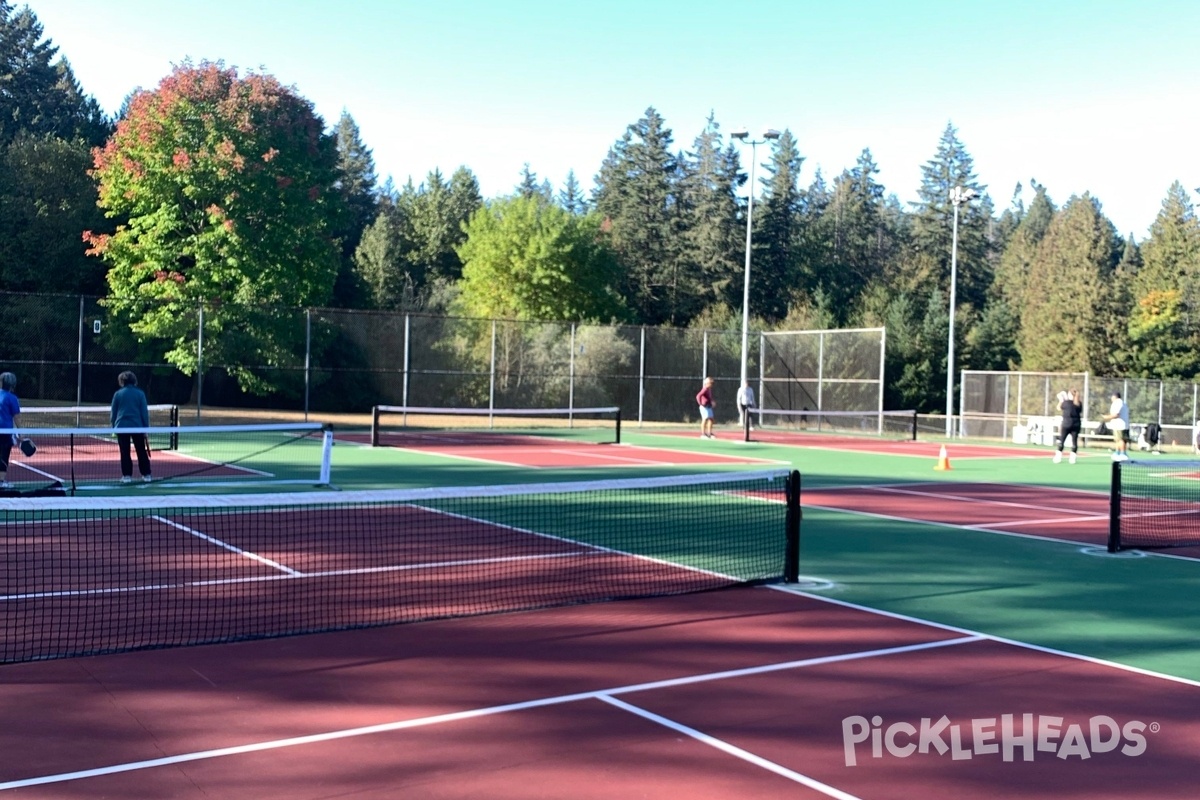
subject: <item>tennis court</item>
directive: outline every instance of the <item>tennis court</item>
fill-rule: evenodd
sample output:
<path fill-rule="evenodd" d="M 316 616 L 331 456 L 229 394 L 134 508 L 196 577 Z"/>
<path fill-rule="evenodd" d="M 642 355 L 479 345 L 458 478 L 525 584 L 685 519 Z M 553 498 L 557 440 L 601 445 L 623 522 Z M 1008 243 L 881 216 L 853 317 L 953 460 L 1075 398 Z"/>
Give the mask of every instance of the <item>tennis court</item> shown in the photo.
<path fill-rule="evenodd" d="M 12 663 L 0 667 L 5 760 L 0 787 L 16 796 L 429 797 L 1192 797 L 1200 728 L 1190 711 L 1200 696 L 1196 563 L 1187 550 L 1106 552 L 1110 463 L 1099 457 L 1054 466 L 1047 450 L 998 446 L 1009 457 L 953 460 L 953 470 L 934 472 L 934 460 L 858 449 L 679 438 L 675 447 L 791 464 L 803 473 L 799 582 L 778 584 L 787 561 L 784 474 L 694 467 L 660 470 L 654 487 L 633 488 L 655 469 L 637 469 L 619 494 L 574 489 L 577 480 L 605 473 L 590 467 L 532 471 L 563 484 L 533 484 L 526 470 L 468 463 L 433 470 L 440 456 L 388 447 L 334 449 L 333 484 L 348 490 L 365 471 L 389 470 L 396 484 L 438 488 L 333 506 L 303 494 L 305 509 L 270 507 L 251 494 L 216 511 L 179 498 L 179 508 L 100 509 L 22 522 L 6 505 L 7 629 L 23 614 L 78 629 L 80 614 L 101 632 L 81 650 L 97 653 L 144 617 L 133 646 L 150 650 Z M 1188 469 L 1154 469 L 1174 494 L 1128 486 L 1131 536 L 1142 518 L 1181 531 L 1193 515 Z M 627 430 L 620 446 L 662 446 L 662 432 Z M 497 474 L 513 478 L 505 491 L 464 485 Z M 46 570 L 32 569 L 43 546 L 67 555 Z M 103 581 L 83 580 L 75 564 L 100 560 Z M 21 647 L 64 640 L 33 627 Z M 184 641 L 152 641 L 151 632 L 189 631 Z M 93 554 L 67 543 L 86 538 Z"/>

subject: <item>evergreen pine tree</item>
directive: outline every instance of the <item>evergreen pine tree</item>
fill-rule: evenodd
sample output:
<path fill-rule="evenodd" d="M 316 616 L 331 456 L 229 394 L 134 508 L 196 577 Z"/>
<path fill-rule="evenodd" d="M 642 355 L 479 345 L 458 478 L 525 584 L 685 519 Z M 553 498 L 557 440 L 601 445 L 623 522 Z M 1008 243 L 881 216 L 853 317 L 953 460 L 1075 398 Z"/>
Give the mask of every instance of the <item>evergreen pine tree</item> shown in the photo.
<path fill-rule="evenodd" d="M 647 324 L 659 324 L 680 318 L 679 266 L 680 218 L 677 199 L 679 168 L 676 156 L 671 153 L 672 135 L 661 115 L 651 106 L 640 120 L 629 126 L 619 141 L 611 148 L 598 173 L 593 198 L 595 208 L 601 214 L 623 269 L 622 294 L 638 321 Z"/>
<path fill-rule="evenodd" d="M 765 189 L 761 203 L 755 203 L 751 289 L 751 307 L 754 313 L 769 321 L 781 320 L 787 316 L 789 305 L 794 297 L 799 273 L 799 248 L 801 244 L 799 175 L 803 159 L 799 153 L 796 140 L 789 130 L 784 130 L 772 148 L 771 161 L 765 165 L 766 176 L 761 179 Z"/>

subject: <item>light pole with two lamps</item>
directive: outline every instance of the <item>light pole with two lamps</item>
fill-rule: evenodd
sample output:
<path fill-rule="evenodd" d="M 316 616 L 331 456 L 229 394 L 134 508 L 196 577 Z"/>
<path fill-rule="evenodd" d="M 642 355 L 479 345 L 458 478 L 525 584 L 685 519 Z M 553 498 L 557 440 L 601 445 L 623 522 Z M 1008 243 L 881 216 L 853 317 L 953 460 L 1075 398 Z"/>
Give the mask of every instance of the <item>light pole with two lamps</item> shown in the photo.
<path fill-rule="evenodd" d="M 951 265 L 949 305 L 949 323 L 946 392 L 947 392 L 946 409 L 946 438 L 953 436 L 953 392 L 955 361 L 954 327 L 955 319 L 957 268 L 958 230 L 959 207 L 976 197 L 978 193 L 974 189 L 955 186 L 950 191 L 950 198 L 953 208 L 952 258 Z"/>
<path fill-rule="evenodd" d="M 763 132 L 760 140 L 749 139 L 749 133 L 745 128 L 730 132 L 731 138 L 740 140 L 743 144 L 748 143 L 752 146 L 752 157 L 750 169 L 748 201 L 743 297 L 740 386 L 744 386 L 748 379 L 748 336 L 752 235 L 752 220 L 755 185 L 756 148 L 758 144 L 764 144 L 767 140 L 778 140 L 781 134 L 778 130 L 768 129 Z"/>

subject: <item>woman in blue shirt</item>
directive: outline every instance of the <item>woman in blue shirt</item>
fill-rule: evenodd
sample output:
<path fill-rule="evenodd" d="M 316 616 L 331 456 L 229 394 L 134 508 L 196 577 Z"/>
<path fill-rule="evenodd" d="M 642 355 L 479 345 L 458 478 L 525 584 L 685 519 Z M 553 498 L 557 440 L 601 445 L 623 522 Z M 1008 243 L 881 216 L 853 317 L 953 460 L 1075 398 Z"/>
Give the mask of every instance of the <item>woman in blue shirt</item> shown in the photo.
<path fill-rule="evenodd" d="M 136 375 L 130 371 L 124 371 L 118 375 L 118 382 L 121 387 L 114 393 L 110 411 L 111 424 L 114 429 L 127 428 L 149 428 L 148 404 L 144 392 L 138 388 Z M 133 469 L 130 448 L 131 442 L 136 450 L 139 470 L 143 481 L 152 481 L 150 459 L 146 433 L 133 434 L 117 432 L 123 483 L 131 482 Z"/>
<path fill-rule="evenodd" d="M 15 374 L 3 371 L 0 375 L 0 429 L 11 429 L 16 427 L 16 421 L 21 411 L 19 400 L 14 392 L 17 381 Z M 6 478 L 12 449 L 16 440 L 16 434 L 0 436 L 0 488 L 11 488 Z"/>

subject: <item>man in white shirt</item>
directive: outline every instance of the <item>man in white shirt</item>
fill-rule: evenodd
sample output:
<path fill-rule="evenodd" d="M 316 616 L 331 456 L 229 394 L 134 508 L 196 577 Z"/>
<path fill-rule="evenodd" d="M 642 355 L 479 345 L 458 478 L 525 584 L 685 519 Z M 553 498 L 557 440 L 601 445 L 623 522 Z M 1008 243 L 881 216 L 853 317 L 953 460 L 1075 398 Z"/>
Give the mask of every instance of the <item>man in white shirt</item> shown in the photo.
<path fill-rule="evenodd" d="M 736 401 L 739 413 L 740 424 L 744 427 L 747 421 L 746 416 L 750 409 L 755 408 L 755 393 L 747 380 L 737 392 Z"/>
<path fill-rule="evenodd" d="M 1113 455 L 1113 461 L 1119 461 L 1128 460 L 1127 451 L 1127 438 L 1126 433 L 1129 427 L 1129 410 L 1127 405 L 1123 400 L 1119 392 L 1113 392 L 1109 413 L 1102 418 L 1108 424 L 1113 433 L 1116 450 Z"/>

